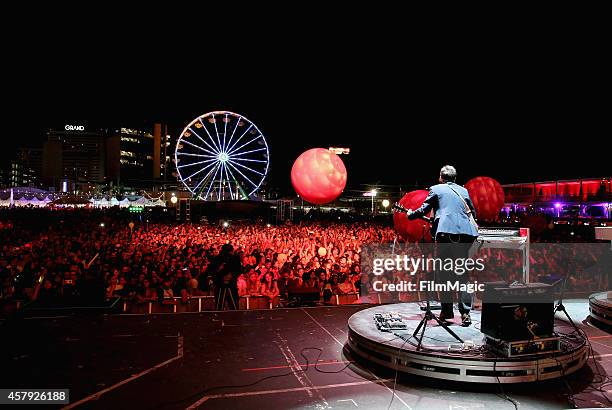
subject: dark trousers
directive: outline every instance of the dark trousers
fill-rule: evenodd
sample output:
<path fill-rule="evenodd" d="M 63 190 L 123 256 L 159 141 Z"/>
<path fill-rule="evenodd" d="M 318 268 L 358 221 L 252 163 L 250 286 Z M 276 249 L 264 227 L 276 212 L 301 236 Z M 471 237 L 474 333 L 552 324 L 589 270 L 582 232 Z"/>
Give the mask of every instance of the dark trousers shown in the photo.
<path fill-rule="evenodd" d="M 470 235 L 458 234 L 438 233 L 436 236 L 437 249 L 437 258 L 444 260 L 448 258 L 452 259 L 461 258 L 467 258 L 471 247 L 476 238 Z M 454 282 L 458 281 L 463 284 L 469 281 L 469 273 L 466 272 L 460 275 L 452 271 L 447 271 L 443 270 L 436 272 L 437 279 L 436 282 L 441 283 Z M 440 292 L 440 300 L 443 314 L 447 317 L 453 317 L 453 295 L 451 291 Z M 461 314 L 469 313 L 472 307 L 473 297 L 473 293 L 463 292 L 459 292 L 458 309 Z"/>

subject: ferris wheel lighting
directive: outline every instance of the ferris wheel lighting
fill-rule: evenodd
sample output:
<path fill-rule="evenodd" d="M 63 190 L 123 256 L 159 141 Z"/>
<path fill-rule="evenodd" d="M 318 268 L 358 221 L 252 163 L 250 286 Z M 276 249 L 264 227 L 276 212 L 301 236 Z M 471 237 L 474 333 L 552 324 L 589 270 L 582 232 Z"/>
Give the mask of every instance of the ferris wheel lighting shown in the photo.
<path fill-rule="evenodd" d="M 240 154 L 236 154 L 232 153 L 232 157 L 235 157 L 245 155 L 250 153 L 263 151 L 267 151 L 267 148 L 258 148 L 260 149 L 256 149 L 239 153 Z"/>
<path fill-rule="evenodd" d="M 254 125 L 252 124 L 251 124 L 234 143 L 228 150 L 229 151 L 231 151 L 238 143 L 246 134 L 251 128 Z"/>
<path fill-rule="evenodd" d="M 217 159 L 209 159 L 211 160 L 206 160 L 193 163 L 186 164 L 182 165 L 177 165 L 177 168 L 183 168 L 185 167 L 197 165 L 209 162 L 215 161 Z"/>
<path fill-rule="evenodd" d="M 179 180 L 196 197 L 207 200 L 240 199 L 247 199 L 257 192 L 267 175 L 269 164 L 269 151 L 265 137 L 255 124 L 243 116 L 227 111 L 215 111 L 200 116 L 187 125 L 177 140 L 174 160 Z M 223 122 L 222 128 L 218 123 L 220 117 Z M 185 175 L 185 169 L 190 173 Z"/>
<path fill-rule="evenodd" d="M 214 181 L 218 172 L 221 167 L 221 163 L 217 163 L 214 174 L 212 178 L 213 182 Z M 208 189 L 204 199 L 207 199 L 210 192 L 214 184 L 210 184 L 208 187 Z"/>
<path fill-rule="evenodd" d="M 215 162 L 208 165 L 207 166 L 200 169 L 186 178 L 187 180 L 191 179 L 191 178 L 199 173 L 204 171 L 205 170 L 209 167 L 218 164 L 218 162 Z M 177 171 L 179 171 L 178 167 L 177 166 Z"/>
<path fill-rule="evenodd" d="M 264 163 L 267 161 L 263 160 L 249 159 L 240 158 L 230 157 L 235 161 L 240 161 L 255 162 L 259 162 Z"/>
<path fill-rule="evenodd" d="M 262 135 L 258 135 L 257 137 L 244 144 L 239 147 L 234 149 L 229 152 L 231 155 L 234 152 L 239 150 L 244 147 L 250 144 L 260 138 L 261 136 Z"/>
<path fill-rule="evenodd" d="M 249 182 L 255 187 L 257 187 L 257 185 L 253 182 L 237 168 L 234 166 L 232 161 L 229 161 L 228 163 L 230 167 L 231 167 L 241 175 Z"/>
<path fill-rule="evenodd" d="M 205 141 L 199 134 L 190 128 L 190 131 L 201 141 L 216 154 L 217 152 L 218 154 L 218 150 Z M 214 141 L 211 141 L 213 144 L 214 145 Z"/>
<path fill-rule="evenodd" d="M 233 131 L 228 141 L 227 146 L 229 146 L 230 145 L 236 130 L 238 127 L 241 121 L 242 117 L 240 115 L 237 121 Z"/>
<path fill-rule="evenodd" d="M 215 119 L 214 115 L 213 113 L 212 117 L 215 130 L 215 132 L 217 140 L 219 147 L 222 147 L 221 140 L 220 142 L 219 134 L 217 126 L 217 123 Z"/>
<path fill-rule="evenodd" d="M 215 150 L 207 144 L 205 143 L 209 148 L 213 149 L 213 151 L 209 151 L 209 150 L 202 147 L 191 142 L 186 140 L 182 140 L 182 142 L 199 149 L 210 154 L 214 154 L 218 152 Z M 198 135 L 194 133 L 195 135 L 199 137 Z M 204 140 L 201 141 L 205 142 Z"/>
<path fill-rule="evenodd" d="M 233 160 L 230 159 L 229 162 L 236 165 L 248 170 L 254 173 L 258 174 L 262 176 L 264 176 L 264 174 L 258 171 L 252 169 L 246 166 L 233 161 Z"/>
<path fill-rule="evenodd" d="M 197 192 L 197 191 L 201 185 L 210 175 L 215 169 L 216 168 L 211 168 L 208 173 L 207 173 L 205 177 L 202 178 L 198 184 L 194 187 L 193 192 Z"/>
<path fill-rule="evenodd" d="M 204 124 L 200 117 L 200 123 L 202 124 L 203 128 L 208 136 L 213 145 L 217 151 L 217 152 L 220 151 L 220 143 L 218 147 L 215 143 L 215 141 L 212 136 L 208 130 L 208 129 Z M 213 114 L 212 114 L 213 116 L 215 115 Z"/>

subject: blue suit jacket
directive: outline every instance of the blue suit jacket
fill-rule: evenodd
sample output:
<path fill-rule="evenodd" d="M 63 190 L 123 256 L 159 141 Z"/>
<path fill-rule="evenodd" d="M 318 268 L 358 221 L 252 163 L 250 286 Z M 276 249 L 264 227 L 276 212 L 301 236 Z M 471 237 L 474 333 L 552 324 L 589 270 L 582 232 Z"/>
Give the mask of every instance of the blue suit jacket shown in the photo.
<path fill-rule="evenodd" d="M 433 208 L 434 212 L 434 222 L 437 226 L 436 233 L 462 234 L 474 236 L 478 236 L 477 228 L 471 224 L 463 202 L 451 188 L 452 187 L 465 201 L 476 219 L 476 213 L 468 192 L 465 188 L 452 182 L 432 186 L 429 190 L 429 194 L 421 206 L 412 214 L 411 219 L 427 215 Z"/>

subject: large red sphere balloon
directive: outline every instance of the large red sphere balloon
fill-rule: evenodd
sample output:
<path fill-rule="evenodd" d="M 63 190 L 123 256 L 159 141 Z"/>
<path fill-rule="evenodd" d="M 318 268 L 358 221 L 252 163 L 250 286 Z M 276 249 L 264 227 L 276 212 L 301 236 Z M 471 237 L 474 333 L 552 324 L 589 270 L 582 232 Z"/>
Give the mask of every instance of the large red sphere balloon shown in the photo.
<path fill-rule="evenodd" d="M 500 211 L 504 204 L 504 192 L 502 187 L 497 181 L 489 177 L 482 176 L 471 179 L 465 185 L 476 210 L 478 220 L 493 221 L 497 219 Z"/>
<path fill-rule="evenodd" d="M 421 219 L 409 220 L 406 213 L 402 212 L 396 212 L 393 216 L 394 227 L 399 236 L 407 241 L 414 242 L 419 242 L 423 241 L 428 242 L 432 241 L 429 225 L 428 223 Z M 428 190 L 416 190 L 406 194 L 400 199 L 399 204 L 405 208 L 415 210 L 421 206 L 428 194 Z"/>
<path fill-rule="evenodd" d="M 296 192 L 305 200 L 314 204 L 322 204 L 330 202 L 334 200 L 341 194 L 345 187 L 347 178 L 346 168 L 338 155 L 326 149 L 320 148 L 315 148 L 306 151 L 299 156 L 294 163 L 291 172 L 291 178 L 292 184 Z"/>

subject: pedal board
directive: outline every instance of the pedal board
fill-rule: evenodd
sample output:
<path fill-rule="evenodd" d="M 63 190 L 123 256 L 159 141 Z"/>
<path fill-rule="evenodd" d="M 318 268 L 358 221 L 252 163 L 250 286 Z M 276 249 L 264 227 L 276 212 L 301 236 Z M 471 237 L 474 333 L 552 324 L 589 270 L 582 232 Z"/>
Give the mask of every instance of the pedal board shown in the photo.
<path fill-rule="evenodd" d="M 394 312 L 387 313 L 377 313 L 374 315 L 374 319 L 377 329 L 384 332 L 390 332 L 394 330 L 407 330 L 407 325 L 403 321 L 401 317 L 398 313 Z"/>

